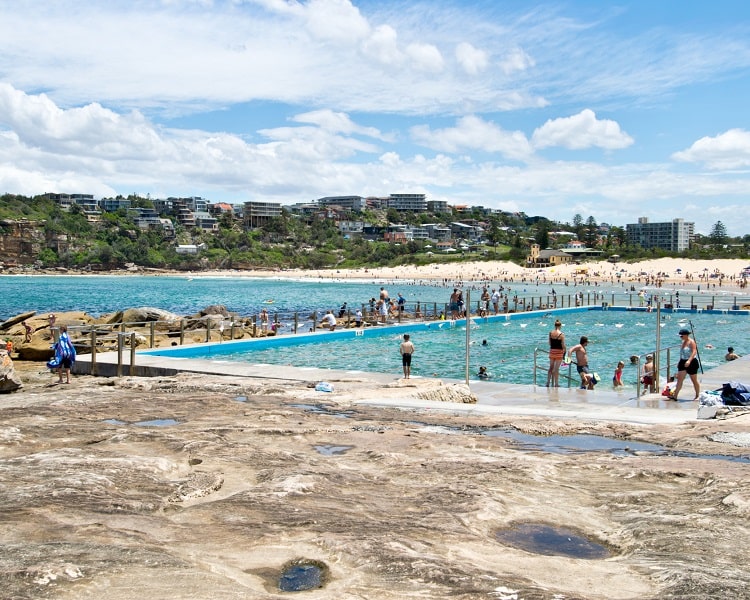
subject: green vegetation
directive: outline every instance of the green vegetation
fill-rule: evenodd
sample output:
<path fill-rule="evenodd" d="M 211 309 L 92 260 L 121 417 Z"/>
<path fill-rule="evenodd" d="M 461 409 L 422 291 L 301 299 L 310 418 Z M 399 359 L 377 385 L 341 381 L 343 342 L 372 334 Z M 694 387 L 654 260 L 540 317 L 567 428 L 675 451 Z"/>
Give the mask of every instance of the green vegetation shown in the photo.
<path fill-rule="evenodd" d="M 0 196 L 0 220 L 12 221 L 25 220 L 32 222 L 38 235 L 32 254 L 18 257 L 18 262 L 34 262 L 45 267 L 57 266 L 102 269 L 121 268 L 129 263 L 147 267 L 191 270 L 245 268 L 355 268 L 381 266 L 443 264 L 474 260 L 508 260 L 524 264 L 531 243 L 537 243 L 543 248 L 561 248 L 573 238 L 602 252 L 602 260 L 615 254 L 623 261 L 674 255 L 658 249 L 647 250 L 627 243 L 624 227 L 600 227 L 593 217 L 574 216 L 571 224 L 554 222 L 545 218 L 507 213 L 486 215 L 484 211 L 446 214 L 399 213 L 394 210 L 368 210 L 356 214 L 348 213 L 342 218 L 362 221 L 376 226 L 375 240 L 342 235 L 333 219 L 313 217 L 302 218 L 283 210 L 282 215 L 251 231 L 246 230 L 231 214 L 225 213 L 218 218 L 218 231 L 209 232 L 194 228 L 187 229 L 175 222 L 175 238 L 167 239 L 162 228 L 140 229 L 126 209 L 101 214 L 95 222 L 90 221 L 79 206 L 73 205 L 68 212 L 44 197 Z M 446 253 L 429 241 L 382 241 L 382 235 L 396 224 L 440 223 L 447 226 L 456 221 L 479 225 L 484 231 L 482 244 L 455 239 L 457 252 Z M 718 221 L 707 238 L 699 239 L 681 256 L 690 258 L 747 257 L 750 236 L 730 239 L 723 224 Z M 197 244 L 202 248 L 197 255 L 177 254 L 176 244 Z M 154 207 L 150 200 L 134 196 L 130 198 L 132 206 Z M 0 224 L 0 235 L 10 235 L 12 226 Z"/>

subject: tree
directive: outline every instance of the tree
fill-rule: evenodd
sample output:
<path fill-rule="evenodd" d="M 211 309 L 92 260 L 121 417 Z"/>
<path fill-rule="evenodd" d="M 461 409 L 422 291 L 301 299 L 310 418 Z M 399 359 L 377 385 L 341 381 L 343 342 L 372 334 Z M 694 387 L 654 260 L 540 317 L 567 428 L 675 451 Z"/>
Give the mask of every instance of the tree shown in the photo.
<path fill-rule="evenodd" d="M 587 247 L 592 248 L 597 245 L 598 235 L 598 227 L 596 222 L 593 216 L 591 216 L 587 219 L 583 235 L 584 233 L 584 241 Z"/>
<path fill-rule="evenodd" d="M 497 244 L 501 241 L 502 237 L 502 232 L 499 225 L 500 221 L 499 217 L 496 215 L 491 215 L 489 219 L 489 227 L 486 234 L 487 239 L 492 245 L 494 254 L 497 254 Z"/>
<path fill-rule="evenodd" d="M 726 227 L 721 221 L 717 221 L 712 228 L 709 237 L 710 242 L 714 249 L 718 250 L 723 248 L 727 243 L 728 237 Z"/>
<path fill-rule="evenodd" d="M 540 220 L 537 224 L 537 229 L 535 237 L 535 242 L 539 245 L 541 249 L 545 249 L 549 247 L 549 235 L 550 225 L 549 221 L 545 220 Z"/>
<path fill-rule="evenodd" d="M 583 219 L 580 214 L 576 213 L 573 218 L 572 225 L 573 229 L 577 236 L 580 241 L 583 241 L 583 234 L 584 228 Z"/>

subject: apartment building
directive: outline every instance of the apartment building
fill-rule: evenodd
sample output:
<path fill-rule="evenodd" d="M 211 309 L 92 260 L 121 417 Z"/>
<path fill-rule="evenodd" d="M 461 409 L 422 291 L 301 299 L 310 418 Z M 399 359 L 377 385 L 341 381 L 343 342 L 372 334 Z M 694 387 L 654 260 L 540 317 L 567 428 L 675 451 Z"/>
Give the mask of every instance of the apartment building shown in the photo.
<path fill-rule="evenodd" d="M 689 249 L 694 237 L 694 222 L 686 222 L 680 218 L 673 219 L 671 222 L 651 223 L 647 217 L 638 218 L 638 223 L 626 225 L 626 234 L 629 243 L 640 245 L 643 249 L 658 248 L 673 252 L 679 252 Z"/>
<path fill-rule="evenodd" d="M 282 213 L 282 208 L 280 203 L 264 202 L 250 201 L 244 203 L 244 226 L 248 229 L 254 229 L 263 225 L 272 219 L 280 217 Z"/>
<path fill-rule="evenodd" d="M 360 196 L 330 196 L 318 199 L 317 202 L 320 206 L 339 206 L 344 209 L 355 211 L 363 211 L 366 207 L 365 199 Z"/>

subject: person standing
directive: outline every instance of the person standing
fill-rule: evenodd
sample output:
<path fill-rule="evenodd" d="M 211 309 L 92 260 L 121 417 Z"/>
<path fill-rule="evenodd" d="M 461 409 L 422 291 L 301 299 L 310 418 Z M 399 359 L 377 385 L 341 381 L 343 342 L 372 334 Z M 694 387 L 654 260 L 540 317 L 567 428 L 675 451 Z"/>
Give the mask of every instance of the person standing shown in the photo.
<path fill-rule="evenodd" d="M 55 345 L 55 356 L 58 363 L 58 374 L 59 378 L 58 383 L 63 383 L 70 384 L 70 372 L 76 358 L 76 351 L 68 335 L 66 325 L 59 326 L 59 338 Z M 66 381 L 63 381 L 63 375 L 65 375 Z"/>
<path fill-rule="evenodd" d="M 405 306 L 405 299 L 400 292 L 399 294 L 398 292 L 397 304 L 398 312 L 400 316 L 402 316 L 404 312 Z"/>
<path fill-rule="evenodd" d="M 449 299 L 449 310 L 451 314 L 451 319 L 455 320 L 459 318 L 459 292 L 457 288 L 454 288 L 452 293 Z"/>
<path fill-rule="evenodd" d="M 655 367 L 654 362 L 654 358 L 652 354 L 648 354 L 646 357 L 646 361 L 643 366 L 642 376 L 641 380 L 644 386 L 643 394 L 656 392 L 654 372 Z"/>
<path fill-rule="evenodd" d="M 411 342 L 409 334 L 404 334 L 403 341 L 400 345 L 399 351 L 402 358 L 402 363 L 404 378 L 409 379 L 410 375 L 412 356 L 415 351 L 414 344 Z"/>
<path fill-rule="evenodd" d="M 581 336 L 579 343 L 570 349 L 570 354 L 575 357 L 576 367 L 577 371 L 581 378 L 581 389 L 594 390 L 594 380 L 593 376 L 590 372 L 588 363 L 587 348 L 589 341 L 586 336 Z"/>
<path fill-rule="evenodd" d="M 384 325 L 387 321 L 388 311 L 388 301 L 380 299 L 382 300 L 378 300 L 377 306 L 378 312 L 380 316 L 380 320 Z"/>
<path fill-rule="evenodd" d="M 623 387 L 624 385 L 622 381 L 622 377 L 623 371 L 625 364 L 623 361 L 619 361 L 613 376 L 613 387 L 616 388 Z"/>
<path fill-rule="evenodd" d="M 494 314 L 497 315 L 499 314 L 499 305 L 501 298 L 501 293 L 495 289 L 493 289 L 491 295 L 491 301 L 493 306 Z"/>
<path fill-rule="evenodd" d="M 559 387 L 559 370 L 566 352 L 565 338 L 564 333 L 561 331 L 562 323 L 557 319 L 554 324 L 554 329 L 549 334 L 549 356 L 550 362 L 546 385 L 548 387 Z"/>
<path fill-rule="evenodd" d="M 490 294 L 486 287 L 484 287 L 480 299 L 480 317 L 484 317 L 488 316 L 489 312 L 489 306 L 491 298 Z"/>
<path fill-rule="evenodd" d="M 363 315 L 362 310 L 358 308 L 355 314 L 355 327 L 359 329 L 362 325 Z"/>
<path fill-rule="evenodd" d="M 695 395 L 694 400 L 697 400 L 700 395 L 700 385 L 697 374 L 700 364 L 697 355 L 697 344 L 690 336 L 690 331 L 686 329 L 679 329 L 679 335 L 682 340 L 682 344 L 680 348 L 680 359 L 677 366 L 676 385 L 674 391 L 670 394 L 669 398 L 673 400 L 678 400 L 678 396 L 683 384 L 685 377 L 689 376 L 694 387 Z"/>
<path fill-rule="evenodd" d="M 30 325 L 29 325 L 27 321 L 23 321 L 23 323 L 25 334 L 24 342 L 26 343 L 30 343 L 32 338 L 32 329 Z"/>

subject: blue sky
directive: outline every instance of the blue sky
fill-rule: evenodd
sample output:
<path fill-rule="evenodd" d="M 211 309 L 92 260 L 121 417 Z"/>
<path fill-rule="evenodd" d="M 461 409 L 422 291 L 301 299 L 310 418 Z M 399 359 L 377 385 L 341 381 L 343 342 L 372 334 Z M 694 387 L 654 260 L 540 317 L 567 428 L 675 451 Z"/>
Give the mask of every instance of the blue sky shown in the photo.
<path fill-rule="evenodd" d="M 292 204 L 330 195 L 382 196 L 402 192 L 425 192 L 430 199 L 523 212 L 569 222 L 575 214 L 620 226 L 644 216 L 655 222 L 683 217 L 704 234 L 720 219 L 732 236 L 750 233 L 750 2 L 722 0 L 532 2 L 528 1 L 416 2 L 337 0 L 138 0 L 101 2 L 0 0 L 0 193 L 80 192 L 103 196 L 135 193 L 157 197 L 193 195 L 234 203 L 257 199 Z"/>

